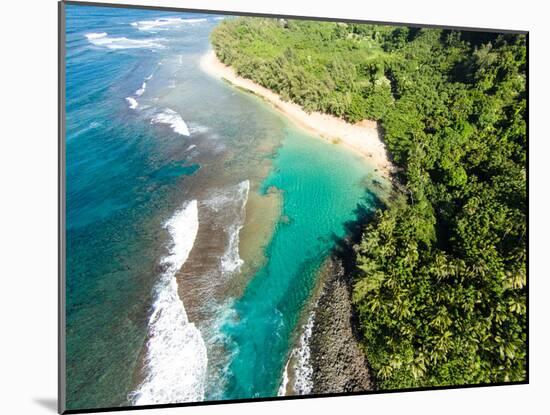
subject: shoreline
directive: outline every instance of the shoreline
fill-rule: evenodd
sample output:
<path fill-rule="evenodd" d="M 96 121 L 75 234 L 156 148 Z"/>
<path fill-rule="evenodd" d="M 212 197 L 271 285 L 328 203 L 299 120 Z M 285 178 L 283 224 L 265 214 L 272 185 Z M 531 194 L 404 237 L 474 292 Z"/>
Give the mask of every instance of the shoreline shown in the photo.
<path fill-rule="evenodd" d="M 341 144 L 363 157 L 379 171 L 384 176 L 389 178 L 394 169 L 392 164 L 389 160 L 385 145 L 378 131 L 378 127 L 375 121 L 364 120 L 355 124 L 351 124 L 342 119 L 331 115 L 318 112 L 307 113 L 301 106 L 292 102 L 283 100 L 279 95 L 249 79 L 237 75 L 233 68 L 222 63 L 217 57 L 213 49 L 200 58 L 200 68 L 214 78 L 227 81 L 233 85 L 253 93 L 266 100 L 296 125 L 334 144 Z"/>
<path fill-rule="evenodd" d="M 309 344 L 311 356 L 310 361 L 312 369 L 312 394 L 363 392 L 376 390 L 369 368 L 367 358 L 355 333 L 354 314 L 352 309 L 350 283 L 342 265 L 338 260 L 331 256 L 328 260 L 326 274 L 321 284 L 319 296 L 314 309 L 314 322 Z"/>
<path fill-rule="evenodd" d="M 315 395 L 335 393 L 366 392 L 376 389 L 369 367 L 367 358 L 363 351 L 356 331 L 355 318 L 350 299 L 351 293 L 350 282 L 339 259 L 331 255 L 327 259 L 319 272 L 319 279 L 302 322 L 298 325 L 300 331 L 289 354 L 277 396 L 286 396 Z M 307 347 L 307 361 L 300 362 L 299 355 Z M 306 344 L 301 343 L 305 340 Z"/>
<path fill-rule="evenodd" d="M 308 365 L 312 371 L 309 378 L 311 393 L 318 394 L 354 392 L 364 392 L 375 388 L 368 365 L 367 359 L 355 334 L 354 316 L 351 304 L 349 282 L 339 261 L 331 256 L 326 263 L 314 295 L 310 300 L 310 311 L 306 319 L 313 319 L 307 347 L 309 351 Z M 222 63 L 217 57 L 213 49 L 200 57 L 200 68 L 210 76 L 229 83 L 235 87 L 258 96 L 270 104 L 296 126 L 331 143 L 343 145 L 364 159 L 381 177 L 389 179 L 394 168 L 390 161 L 376 122 L 365 120 L 356 124 L 352 124 L 334 116 L 317 112 L 308 113 L 297 104 L 283 100 L 278 94 L 250 80 L 237 75 L 233 68 Z M 303 334 L 299 334 L 287 360 L 279 393 L 287 396 L 301 394 L 296 390 L 298 378 L 298 351 Z M 302 329 L 307 326 L 305 320 Z"/>

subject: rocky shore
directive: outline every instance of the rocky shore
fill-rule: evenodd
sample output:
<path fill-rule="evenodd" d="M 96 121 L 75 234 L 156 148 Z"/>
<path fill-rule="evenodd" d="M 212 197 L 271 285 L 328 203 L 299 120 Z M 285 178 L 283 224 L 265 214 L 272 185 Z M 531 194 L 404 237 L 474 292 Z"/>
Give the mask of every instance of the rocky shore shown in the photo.
<path fill-rule="evenodd" d="M 350 282 L 346 277 L 344 269 L 338 260 L 332 259 L 317 301 L 313 328 L 310 343 L 313 388 L 311 394 L 354 392 L 361 392 L 375 389 L 369 372 L 367 359 L 361 348 L 354 330 Z"/>

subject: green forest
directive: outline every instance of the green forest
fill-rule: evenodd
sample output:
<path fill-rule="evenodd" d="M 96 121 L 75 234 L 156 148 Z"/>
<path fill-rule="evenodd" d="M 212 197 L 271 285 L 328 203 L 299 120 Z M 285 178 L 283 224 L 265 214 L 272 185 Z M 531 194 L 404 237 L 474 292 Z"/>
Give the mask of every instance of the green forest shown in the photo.
<path fill-rule="evenodd" d="M 212 33 L 211 40 L 220 60 L 232 66 L 240 75 L 251 79 L 311 111 L 321 111 L 355 122 L 365 119 L 377 120 L 395 169 L 393 194 L 368 222 L 356 247 L 352 300 L 357 313 L 364 350 L 379 389 L 385 389 L 521 381 L 526 379 L 527 211 L 526 57 L 527 43 L 526 35 L 388 26 L 255 18 L 234 18 L 223 21 Z"/>

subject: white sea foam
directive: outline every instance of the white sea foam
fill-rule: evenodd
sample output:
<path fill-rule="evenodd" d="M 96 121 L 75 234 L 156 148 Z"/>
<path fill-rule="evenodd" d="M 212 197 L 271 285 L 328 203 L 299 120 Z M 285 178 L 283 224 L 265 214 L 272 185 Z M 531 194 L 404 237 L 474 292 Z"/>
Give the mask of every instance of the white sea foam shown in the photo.
<path fill-rule="evenodd" d="M 240 208 L 238 214 L 238 219 L 229 226 L 227 231 L 229 236 L 228 246 L 221 259 L 221 263 L 222 271 L 226 273 L 231 273 L 239 270 L 243 262 L 239 255 L 239 237 L 240 231 L 244 225 L 246 205 L 248 199 L 249 187 L 249 181 L 247 180 L 239 184 L 238 189 L 238 199 L 240 203 Z"/>
<path fill-rule="evenodd" d="M 150 319 L 145 366 L 145 378 L 135 391 L 128 396 L 133 405 L 157 404 L 197 401 L 204 399 L 206 372 L 208 360 L 205 343 L 200 332 L 193 323 L 189 322 L 184 306 L 178 294 L 175 275 L 186 261 L 193 247 L 199 226 L 197 201 L 193 200 L 176 212 L 164 226 L 171 235 L 173 242 L 168 255 L 160 261 L 166 268 L 155 288 L 155 298 Z"/>
<path fill-rule="evenodd" d="M 313 385 L 312 377 L 313 373 L 313 369 L 310 361 L 311 353 L 309 345 L 313 328 L 315 314 L 312 312 L 309 316 L 308 320 L 300 337 L 298 348 L 295 350 L 296 354 L 295 373 L 294 392 L 299 395 L 303 395 L 311 393 Z"/>
<path fill-rule="evenodd" d="M 228 243 L 225 251 L 220 260 L 221 270 L 223 274 L 228 274 L 239 270 L 243 262 L 239 255 L 239 235 L 245 221 L 246 205 L 248 198 L 250 184 L 249 180 L 245 180 L 237 185 L 221 191 L 205 202 L 205 205 L 221 215 L 228 215 L 231 221 L 230 225 L 227 226 L 225 230 L 228 237 Z"/>
<path fill-rule="evenodd" d="M 143 95 L 144 91 L 145 92 L 147 85 L 147 83 L 145 82 L 143 82 L 141 87 L 137 90 L 135 92 L 136 95 L 139 96 Z"/>
<path fill-rule="evenodd" d="M 111 49 L 126 49 L 141 48 L 160 49 L 165 47 L 161 43 L 164 39 L 159 38 L 143 39 L 131 39 L 124 37 L 112 37 L 103 31 L 102 33 L 89 33 L 85 35 L 89 42 L 97 46 L 104 47 Z"/>
<path fill-rule="evenodd" d="M 193 133 L 205 133 L 209 131 L 209 128 L 205 126 L 199 125 L 191 125 L 189 128 L 190 132 Z"/>
<path fill-rule="evenodd" d="M 166 124 L 170 126 L 175 133 L 185 136 L 190 136 L 189 130 L 185 122 L 179 114 L 172 109 L 166 108 L 163 112 L 157 113 L 151 120 L 151 124 Z"/>
<path fill-rule="evenodd" d="M 193 24 L 205 22 L 208 19 L 202 18 L 195 18 L 185 19 L 177 17 L 169 17 L 167 18 L 161 18 L 154 20 L 149 20 L 139 21 L 131 23 L 131 25 L 142 31 L 161 30 L 165 30 L 170 27 L 174 27 L 181 26 L 187 24 Z"/>
<path fill-rule="evenodd" d="M 286 362 L 285 368 L 283 374 L 283 378 L 280 386 L 278 392 L 277 396 L 286 396 L 286 391 L 289 380 L 288 371 L 290 360 L 290 359 Z"/>
<path fill-rule="evenodd" d="M 138 102 L 132 97 L 127 97 L 126 100 L 129 104 L 129 108 L 132 109 L 136 109 L 138 105 Z"/>
<path fill-rule="evenodd" d="M 195 18 L 193 19 L 185 19 L 184 22 L 185 23 L 191 24 L 198 23 L 206 22 L 208 20 L 205 18 Z"/>
<path fill-rule="evenodd" d="M 88 39 L 89 40 L 98 39 L 102 38 L 107 37 L 107 33 L 103 32 L 101 33 L 90 33 L 85 35 Z"/>
<path fill-rule="evenodd" d="M 212 317 L 208 321 L 208 325 L 204 332 L 204 338 L 207 348 L 212 357 L 209 361 L 209 368 L 207 378 L 208 385 L 216 385 L 216 388 L 209 388 L 209 399 L 214 400 L 219 400 L 223 399 L 227 383 L 232 377 L 231 368 L 231 363 L 239 352 L 239 347 L 231 335 L 226 334 L 224 328 L 228 326 L 233 326 L 239 321 L 239 317 L 238 313 L 235 309 L 235 301 L 233 297 L 228 297 L 222 302 L 211 304 Z"/>
<path fill-rule="evenodd" d="M 173 246 L 168 257 L 163 258 L 162 263 L 175 268 L 177 272 L 187 259 L 192 248 L 198 231 L 198 204 L 195 199 L 185 205 L 182 209 L 177 211 L 170 220 L 165 223 L 164 228 L 168 230 L 173 240 Z"/>

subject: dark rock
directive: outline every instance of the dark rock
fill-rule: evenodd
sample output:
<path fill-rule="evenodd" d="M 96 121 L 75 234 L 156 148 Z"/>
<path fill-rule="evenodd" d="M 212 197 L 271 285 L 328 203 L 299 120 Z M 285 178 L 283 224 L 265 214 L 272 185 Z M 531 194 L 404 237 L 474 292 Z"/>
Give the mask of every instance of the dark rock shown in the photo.
<path fill-rule="evenodd" d="M 318 299 L 315 310 L 315 318 L 310 342 L 311 360 L 313 371 L 313 388 L 312 393 L 317 394 L 327 393 L 358 392 L 373 390 L 374 386 L 369 372 L 367 359 L 361 348 L 358 340 L 355 336 L 354 322 L 349 282 L 345 275 L 342 265 L 336 260 L 332 260 Z"/>

